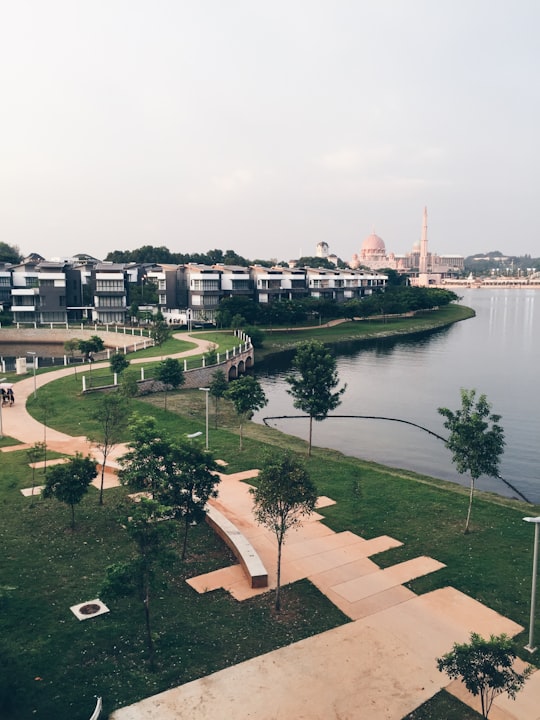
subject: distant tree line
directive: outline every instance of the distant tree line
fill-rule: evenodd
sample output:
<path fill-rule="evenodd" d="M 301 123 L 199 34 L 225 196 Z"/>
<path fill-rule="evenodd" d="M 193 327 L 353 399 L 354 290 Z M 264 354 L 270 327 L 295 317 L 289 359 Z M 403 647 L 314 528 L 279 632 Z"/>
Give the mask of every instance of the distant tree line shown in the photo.
<path fill-rule="evenodd" d="M 437 288 L 423 288 L 397 285 L 388 287 L 383 291 L 378 291 L 369 296 L 340 303 L 334 300 L 310 297 L 293 300 L 280 300 L 263 305 L 245 296 L 223 298 L 216 313 L 216 322 L 218 326 L 246 329 L 250 326 L 295 325 L 317 322 L 323 323 L 333 319 L 343 318 L 352 319 L 356 317 L 363 318 L 378 315 L 398 314 L 413 311 L 430 309 L 447 305 L 459 298 L 453 291 Z"/>
<path fill-rule="evenodd" d="M 499 251 L 493 251 L 488 253 L 481 253 L 469 256 L 465 258 L 464 268 L 466 274 L 472 273 L 475 275 L 490 275 L 494 271 L 501 275 L 527 274 L 528 269 L 533 268 L 540 272 L 540 258 L 532 258 L 530 254 L 526 254 L 522 256 L 513 256 L 505 255 Z"/>

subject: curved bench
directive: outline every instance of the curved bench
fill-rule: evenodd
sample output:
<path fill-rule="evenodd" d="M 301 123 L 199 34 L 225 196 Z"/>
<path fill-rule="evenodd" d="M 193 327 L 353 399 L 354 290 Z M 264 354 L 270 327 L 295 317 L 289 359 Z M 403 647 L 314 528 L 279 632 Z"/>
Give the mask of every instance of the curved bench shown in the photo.
<path fill-rule="evenodd" d="M 233 552 L 241 564 L 252 588 L 262 588 L 268 586 L 268 573 L 258 554 L 249 541 L 238 529 L 235 525 L 218 510 L 214 506 L 207 506 L 206 520 L 215 532 L 220 536 Z"/>

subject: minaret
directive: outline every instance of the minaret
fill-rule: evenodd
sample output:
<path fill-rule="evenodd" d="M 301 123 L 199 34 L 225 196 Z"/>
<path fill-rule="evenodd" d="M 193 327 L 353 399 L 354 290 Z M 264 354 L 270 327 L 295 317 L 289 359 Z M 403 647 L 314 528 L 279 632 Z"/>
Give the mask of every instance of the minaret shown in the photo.
<path fill-rule="evenodd" d="M 428 270 L 428 262 L 427 239 L 427 208 L 425 206 L 423 216 L 423 226 L 420 247 L 419 270 L 419 274 L 427 274 Z"/>

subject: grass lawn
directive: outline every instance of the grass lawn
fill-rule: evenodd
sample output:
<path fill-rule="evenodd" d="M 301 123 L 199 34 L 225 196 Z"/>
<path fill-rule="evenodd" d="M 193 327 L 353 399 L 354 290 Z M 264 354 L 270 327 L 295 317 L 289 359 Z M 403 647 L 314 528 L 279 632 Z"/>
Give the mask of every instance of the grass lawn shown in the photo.
<path fill-rule="evenodd" d="M 69 531 L 69 508 L 53 500 L 30 503 L 18 491 L 31 483 L 24 450 L 1 454 L 0 497 L 5 516 L 0 528 L 0 584 L 14 589 L 4 591 L 0 623 L 0 694 L 4 682 L 5 704 L 0 716 L 9 720 L 34 717 L 76 720 L 90 716 L 94 694 L 103 694 L 106 711 L 342 623 L 347 619 L 307 581 L 286 588 L 283 615 L 273 615 L 272 592 L 247 603 L 238 603 L 221 591 L 199 596 L 184 582 L 185 578 L 231 563 L 229 552 L 204 525 L 193 529 L 186 563 L 175 558 L 162 573 L 167 584 L 156 589 L 152 603 L 159 666 L 151 673 L 145 660 L 142 607 L 134 598 L 106 599 L 112 613 L 80 623 L 70 612 L 68 606 L 98 597 L 106 566 L 131 556 L 132 550 L 120 520 L 130 511 L 123 488 L 106 491 L 104 507 L 99 507 L 94 489 L 76 510 L 77 530 Z M 474 503 L 471 534 L 463 535 L 468 499 L 465 487 L 348 457 L 316 447 L 308 460 L 306 442 L 267 427 L 248 423 L 244 428 L 244 452 L 238 452 L 238 421 L 227 401 L 220 401 L 217 430 L 211 405 L 209 445 L 215 456 L 227 460 L 229 473 L 260 466 L 264 452 L 284 446 L 303 456 L 320 493 L 335 499 L 337 504 L 322 510 L 326 523 L 336 531 L 350 530 L 366 538 L 387 534 L 402 541 L 404 546 L 375 557 L 382 567 L 424 554 L 448 564 L 446 568 L 411 583 L 416 593 L 450 584 L 527 627 L 529 614 L 532 543 L 530 528 L 521 520 L 524 515 L 540 514 L 540 507 L 479 493 Z M 79 396 L 80 382 L 72 375 L 38 390 L 38 397 L 46 400 L 48 425 L 76 436 L 95 431 L 88 416 L 99 399 L 97 395 Z M 156 416 L 159 425 L 178 437 L 205 429 L 205 395 L 196 389 L 169 393 L 165 413 L 162 394 L 134 400 L 131 410 Z M 445 693 L 441 693 L 410 715 L 408 720 L 470 720 L 477 716 Z M 525 632 L 517 638 L 517 648 L 527 661 L 532 657 L 520 651 L 527 639 Z M 40 419 L 40 411 L 31 397 L 27 408 Z M 540 664 L 539 652 L 532 659 Z"/>

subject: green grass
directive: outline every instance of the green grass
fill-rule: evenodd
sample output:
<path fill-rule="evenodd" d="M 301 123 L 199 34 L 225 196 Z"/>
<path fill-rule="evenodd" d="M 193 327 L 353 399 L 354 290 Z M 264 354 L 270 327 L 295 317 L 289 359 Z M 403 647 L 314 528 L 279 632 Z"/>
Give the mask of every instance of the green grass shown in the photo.
<path fill-rule="evenodd" d="M 407 716 L 402 720 L 476 720 L 482 716 L 453 696 L 445 691 L 441 691 L 436 695 Z"/>

